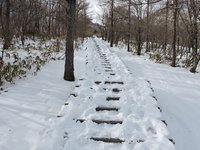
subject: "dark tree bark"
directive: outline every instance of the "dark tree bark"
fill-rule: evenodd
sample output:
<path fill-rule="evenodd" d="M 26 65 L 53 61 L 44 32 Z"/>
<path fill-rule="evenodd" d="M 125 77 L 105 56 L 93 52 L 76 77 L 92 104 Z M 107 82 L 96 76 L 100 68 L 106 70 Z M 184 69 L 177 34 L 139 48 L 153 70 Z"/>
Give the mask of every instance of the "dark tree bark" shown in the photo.
<path fill-rule="evenodd" d="M 172 47 L 173 47 L 172 62 L 171 66 L 174 67 L 176 67 L 176 49 L 177 35 L 177 20 L 178 6 L 178 0 L 175 0 L 173 1 L 174 5 L 174 25 L 172 26 L 174 26 L 173 41 Z"/>
<path fill-rule="evenodd" d="M 128 52 L 132 51 L 130 49 L 130 43 L 131 29 L 131 0 L 129 0 L 128 9 L 129 16 L 127 17 L 129 17 L 128 22 Z"/>
<path fill-rule="evenodd" d="M 166 10 L 165 23 L 165 30 L 164 43 L 164 55 L 166 55 L 167 51 L 168 35 L 168 21 L 169 7 L 169 0 L 167 0 L 166 5 Z"/>
<path fill-rule="evenodd" d="M 197 7 L 195 7 L 199 4 L 195 3 L 195 1 L 194 0 L 190 0 L 190 3 L 192 11 L 192 37 L 191 36 L 193 47 L 192 45 L 193 49 L 193 65 L 191 69 L 190 68 L 190 72 L 195 73 L 199 62 L 200 61 L 200 57 L 198 53 L 198 21 L 199 11 Z"/>
<path fill-rule="evenodd" d="M 146 28 L 147 26 L 146 33 L 147 31 L 146 36 L 146 52 L 150 52 L 149 41 L 149 20 L 150 22 L 149 18 L 149 15 L 150 11 L 149 13 L 150 9 L 149 11 L 150 4 L 149 0 L 147 0 L 147 23 Z"/>
<path fill-rule="evenodd" d="M 49 12 L 48 16 L 49 14 L 48 18 L 49 16 L 48 25 L 48 29 L 49 39 L 51 39 L 51 33 L 52 27 L 51 29 L 52 24 L 51 26 L 52 19 L 51 12 L 52 5 L 52 1 L 50 0 L 49 1 L 49 5 L 48 8 L 49 6 L 48 10 L 49 8 L 48 12 L 49 10 L 48 14 Z"/>
<path fill-rule="evenodd" d="M 110 38 L 110 46 L 113 47 L 114 39 L 114 11 L 113 13 L 114 9 L 114 0 L 112 0 L 111 3 L 111 28 L 110 35 L 111 33 Z"/>
<path fill-rule="evenodd" d="M 74 72 L 74 46 L 75 30 L 75 24 L 76 4 L 76 0 L 66 0 L 68 5 L 67 12 L 67 32 L 66 43 L 66 47 L 65 58 L 66 56 L 65 62 L 65 66 L 64 79 L 68 81 L 75 81 Z"/>
<path fill-rule="evenodd" d="M 142 45 L 143 41 L 142 43 L 143 39 L 142 41 L 142 5 L 138 6 L 136 6 L 137 16 L 137 21 L 136 32 L 136 36 L 137 50 L 137 55 L 141 55 Z"/>
<path fill-rule="evenodd" d="M 196 56 L 194 63 L 191 69 L 190 68 L 190 72 L 195 73 L 196 73 L 196 70 L 200 60 L 200 56 Z"/>
<path fill-rule="evenodd" d="M 142 29 L 141 29 L 141 26 L 139 25 L 139 27 L 138 27 L 138 33 L 137 34 L 138 34 L 138 37 L 137 37 L 138 39 L 137 39 L 137 55 L 141 55 L 141 50 L 142 50 Z M 139 20 L 140 21 L 140 20 Z M 140 24 L 140 23 L 139 24 Z"/>
<path fill-rule="evenodd" d="M 4 35 L 5 33 L 4 37 L 5 35 L 4 40 L 3 50 L 8 49 L 10 47 L 11 41 L 12 37 L 11 39 L 10 26 L 10 0 L 6 0 L 6 21 L 5 19 L 6 25 L 5 23 L 6 27 Z"/>

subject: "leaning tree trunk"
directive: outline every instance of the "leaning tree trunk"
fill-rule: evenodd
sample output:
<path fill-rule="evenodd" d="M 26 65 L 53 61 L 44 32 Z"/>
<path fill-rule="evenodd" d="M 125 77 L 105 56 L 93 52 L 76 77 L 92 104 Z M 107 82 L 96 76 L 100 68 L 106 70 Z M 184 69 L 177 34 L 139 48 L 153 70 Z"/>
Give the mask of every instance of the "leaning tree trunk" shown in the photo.
<path fill-rule="evenodd" d="M 74 73 L 74 46 L 75 30 L 75 22 L 76 6 L 76 0 L 66 0 L 68 5 L 67 12 L 67 32 L 66 43 L 66 47 L 65 58 L 66 56 L 65 62 L 65 66 L 64 79 L 68 81 L 73 81 L 75 80 Z"/>

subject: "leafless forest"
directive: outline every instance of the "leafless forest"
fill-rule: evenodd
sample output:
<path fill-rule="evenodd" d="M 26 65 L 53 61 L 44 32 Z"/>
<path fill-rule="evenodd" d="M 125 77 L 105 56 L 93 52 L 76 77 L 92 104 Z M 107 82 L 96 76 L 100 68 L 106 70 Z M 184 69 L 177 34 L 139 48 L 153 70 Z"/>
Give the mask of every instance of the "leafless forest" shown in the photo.
<path fill-rule="evenodd" d="M 107 1 L 107 6 L 109 6 L 109 9 L 105 9 L 104 14 L 102 18 L 101 35 L 103 39 L 109 41 L 111 46 L 114 44 L 118 44 L 119 40 L 125 42 L 128 46 L 128 51 L 135 51 L 139 56 L 144 48 L 145 52 L 150 53 L 150 57 L 154 59 L 159 62 L 168 61 L 172 67 L 178 66 L 178 61 L 183 59 L 184 67 L 191 67 L 190 72 L 195 72 L 199 62 L 200 58 L 198 49 L 199 47 L 199 32 L 200 10 L 200 0 L 121 0 L 123 1 L 115 0 Z"/>
<path fill-rule="evenodd" d="M 55 39 L 59 41 L 62 39 L 80 39 L 84 42 L 84 38 L 94 35 L 98 36 L 109 42 L 111 47 L 114 45 L 125 44 L 127 45 L 127 51 L 133 52 L 138 55 L 144 54 L 145 52 L 149 54 L 150 58 L 160 63 L 168 63 L 173 67 L 180 66 L 190 68 L 191 72 L 195 73 L 200 60 L 199 47 L 200 38 L 199 37 L 200 15 L 200 0 L 103 0 L 99 2 L 103 11 L 103 15 L 99 15 L 99 22 L 95 23 L 91 18 L 91 13 L 89 10 L 90 4 L 84 0 L 73 1 L 76 3 L 74 14 L 74 22 L 69 22 L 70 15 L 69 10 L 72 0 L 0 0 L 0 33 L 2 41 L 1 58 L 0 66 L 2 71 L 4 58 L 7 52 L 11 49 L 14 44 L 13 39 L 15 39 L 23 45 L 25 44 L 27 39 L 33 39 L 38 38 L 42 40 Z M 69 55 L 72 60 L 73 55 Z M 74 70 L 72 66 L 70 70 Z"/>

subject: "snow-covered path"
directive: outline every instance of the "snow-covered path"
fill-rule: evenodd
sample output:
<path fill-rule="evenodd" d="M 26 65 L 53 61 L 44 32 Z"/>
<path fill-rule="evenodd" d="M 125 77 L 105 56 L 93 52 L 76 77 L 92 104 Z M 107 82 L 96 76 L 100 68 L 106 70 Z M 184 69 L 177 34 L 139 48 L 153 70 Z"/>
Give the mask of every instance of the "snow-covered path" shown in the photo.
<path fill-rule="evenodd" d="M 113 53 L 111 53 L 109 47 L 102 41 L 96 38 L 92 39 L 89 39 L 86 45 L 86 71 L 76 84 L 76 86 L 71 95 L 62 109 L 59 114 L 58 123 L 52 126 L 52 130 L 47 133 L 38 149 L 59 150 L 79 150 L 77 149 L 85 150 L 94 149 L 98 150 L 107 149 L 111 150 L 114 149 L 127 150 L 131 149 L 140 150 L 146 149 L 159 150 L 169 150 L 174 149 L 174 145 L 169 140 L 167 129 L 165 124 L 160 120 L 161 116 L 160 110 L 158 108 L 156 100 L 152 97 L 153 93 L 149 86 L 150 86 L 145 80 L 141 80 L 138 78 L 133 78 L 131 74 L 117 56 Z"/>
<path fill-rule="evenodd" d="M 165 125 L 161 120 L 161 115 L 158 103 L 149 83 L 143 78 L 136 76 L 136 72 L 131 73 L 118 56 L 101 40 L 97 38 L 90 38 L 87 43 L 83 46 L 82 50 L 76 52 L 75 62 L 76 74 L 77 79 L 75 84 L 62 81 L 64 61 L 51 62 L 39 73 L 37 77 L 31 77 L 26 80 L 20 81 L 14 86 L 7 90 L 9 91 L 0 95 L 0 117 L 2 121 L 0 123 L 0 149 L 7 150 L 12 150 L 13 146 L 17 150 L 88 150 L 92 149 L 101 150 L 110 150 L 114 149 L 121 150 L 142 150 L 146 149 L 157 150 L 174 150 L 174 145 L 169 140 L 170 136 Z"/>

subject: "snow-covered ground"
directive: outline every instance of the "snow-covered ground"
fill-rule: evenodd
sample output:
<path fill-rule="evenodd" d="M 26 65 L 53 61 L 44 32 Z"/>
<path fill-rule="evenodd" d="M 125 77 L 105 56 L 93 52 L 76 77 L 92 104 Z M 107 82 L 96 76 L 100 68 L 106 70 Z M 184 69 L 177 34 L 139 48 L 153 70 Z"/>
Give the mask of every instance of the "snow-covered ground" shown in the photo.
<path fill-rule="evenodd" d="M 46 149 L 51 150 L 57 149 L 58 150 L 62 149 L 67 150 L 79 150 L 77 149 L 85 150 L 94 149 L 98 150 L 107 149 L 112 150 L 116 149 L 125 150 L 133 149 L 138 150 L 148 149 L 155 150 L 174 150 L 174 145 L 168 140 L 169 136 L 165 124 L 160 120 L 161 114 L 157 107 L 157 103 L 153 97 L 152 98 L 153 93 L 149 87 L 149 85 L 145 80 L 137 78 L 133 78 L 131 74 L 120 60 L 115 54 L 111 53 L 109 48 L 99 39 L 89 39 L 87 44 L 86 59 L 86 67 L 85 65 L 86 74 L 82 73 L 82 79 L 77 82 L 72 94 L 67 101 L 67 105 L 63 106 L 63 107 L 59 114 L 58 123 L 54 124 L 50 130 L 46 134 L 38 148 L 40 150 Z M 93 141 L 94 138 L 112 138 L 122 140 L 122 144 L 117 144 Z M 119 111 L 104 111 L 100 112 L 95 109 L 99 107 L 119 108 Z M 115 125 L 95 123 L 99 121 L 122 121 L 122 124 L 113 124 Z M 107 97 L 120 97 L 119 101 L 106 101 Z M 124 84 L 105 84 L 106 81 L 115 81 L 124 82 Z M 123 90 L 118 93 L 111 91 L 116 88 Z M 109 61 L 110 62 L 112 71 L 105 71 L 110 69 Z M 101 83 L 95 85 L 95 81 L 100 81 Z M 115 75 L 110 75 L 115 72 Z M 101 64 L 107 64 L 105 66 Z"/>
<path fill-rule="evenodd" d="M 56 119 L 56 116 L 60 108 L 65 102 L 70 90 L 73 88 L 72 83 L 68 83 L 63 81 L 62 77 L 63 73 L 63 61 L 59 61 L 50 63 L 43 68 L 42 72 L 39 73 L 38 76 L 29 77 L 23 80 L 18 81 L 16 84 L 6 89 L 7 92 L 0 94 L 0 150 L 28 150 L 32 149 L 33 150 L 40 140 L 41 136 L 50 125 L 51 121 Z"/>
<path fill-rule="evenodd" d="M 0 94 L 0 150 L 75 150 L 106 149 L 110 150 L 114 149 L 121 150 L 174 150 L 176 146 L 176 150 L 198 150 L 200 146 L 197 139 L 200 139 L 200 131 L 198 127 L 200 123 L 198 119 L 200 114 L 199 108 L 200 104 L 198 101 L 200 86 L 198 82 L 200 78 L 200 74 L 192 74 L 183 69 L 177 68 L 172 68 L 165 65 L 157 64 L 150 61 L 144 56 L 138 57 L 117 48 L 111 48 L 103 41 L 97 38 L 91 38 L 83 45 L 82 49 L 75 52 L 75 66 L 76 82 L 74 83 L 63 81 L 64 60 L 52 61 L 44 66 L 37 76 L 30 76 L 25 79 L 19 80 Z M 117 144 L 93 141 L 91 138 L 117 138 L 123 141 L 121 144 Z M 102 107 L 117 108 L 119 111 L 97 111 L 96 107 Z M 108 124 L 98 124 L 94 121 L 116 121 L 123 122 L 112 125 Z M 106 101 L 107 97 L 120 97 L 119 101 Z M 105 84 L 106 81 L 117 81 L 125 83 L 123 84 Z M 116 93 L 111 90 L 116 88 L 122 90 Z M 168 139 L 173 139 L 175 143 L 175 147 Z M 160 120 L 166 120 L 167 126 Z M 99 84 L 94 83 L 101 80 Z M 162 114 L 159 109 L 161 106 Z"/>
<path fill-rule="evenodd" d="M 37 73 L 45 64 L 51 60 L 55 60 L 60 58 L 60 57 L 64 55 L 64 51 L 61 51 L 64 49 L 63 44 L 64 46 L 63 40 L 60 42 L 56 42 L 58 41 L 54 39 L 50 40 L 34 39 L 36 40 L 27 39 L 24 45 L 23 46 L 19 40 L 20 39 L 13 39 L 12 44 L 12 46 L 7 50 L 3 52 L 0 52 L 1 53 L 0 60 L 0 86 L 4 85 L 4 87 L 11 84 L 15 83 L 15 80 L 26 77 L 27 76 L 31 74 L 37 74 Z M 0 39 L 0 47 L 2 50 L 3 44 L 2 39 Z M 3 59 L 1 58 L 3 55 Z"/>
<path fill-rule="evenodd" d="M 199 130 L 200 122 L 200 87 L 200 73 L 194 74 L 190 73 L 188 70 L 181 68 L 173 68 L 167 65 L 154 63 L 148 59 L 148 56 L 142 56 L 138 57 L 117 48 L 113 48 L 112 51 L 118 55 L 127 67 L 133 74 L 133 76 L 138 77 L 145 80 L 149 80 L 155 92 L 155 94 L 158 100 L 159 105 L 162 110 L 162 118 L 166 121 L 168 125 L 168 129 L 172 138 L 173 138 L 175 142 L 175 146 L 177 150 L 200 150 L 200 141 L 199 143 L 200 135 L 200 128 Z"/>
<path fill-rule="evenodd" d="M 3 85 L 4 91 L 0 91 L 0 150 L 35 150 L 43 135 L 47 130 L 51 128 L 52 122 L 56 122 L 58 114 L 61 108 L 65 103 L 67 99 L 74 87 L 75 83 L 67 82 L 63 80 L 64 60 L 58 60 L 56 61 L 52 61 L 43 67 L 41 72 L 39 72 L 37 76 L 30 76 L 30 75 L 26 78 L 19 80 L 13 85 Z M 76 57 L 76 65 L 81 68 L 84 63 L 82 59 L 82 54 L 80 51 Z M 82 69 L 77 70 L 77 75 L 81 75 Z M 78 56 L 81 55 L 81 57 Z"/>

